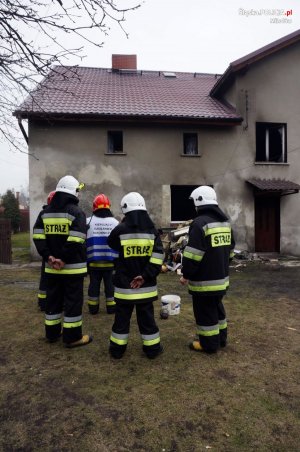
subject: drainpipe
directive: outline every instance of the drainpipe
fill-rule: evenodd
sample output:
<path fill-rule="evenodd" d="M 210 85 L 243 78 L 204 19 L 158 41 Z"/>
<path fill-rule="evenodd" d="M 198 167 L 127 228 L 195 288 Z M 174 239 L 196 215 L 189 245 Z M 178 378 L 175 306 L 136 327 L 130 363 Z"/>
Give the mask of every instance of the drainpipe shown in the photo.
<path fill-rule="evenodd" d="M 20 116 L 18 118 L 18 123 L 21 131 L 24 137 L 27 144 L 28 144 L 29 140 L 28 141 L 28 136 L 26 132 L 22 123 L 22 120 Z"/>

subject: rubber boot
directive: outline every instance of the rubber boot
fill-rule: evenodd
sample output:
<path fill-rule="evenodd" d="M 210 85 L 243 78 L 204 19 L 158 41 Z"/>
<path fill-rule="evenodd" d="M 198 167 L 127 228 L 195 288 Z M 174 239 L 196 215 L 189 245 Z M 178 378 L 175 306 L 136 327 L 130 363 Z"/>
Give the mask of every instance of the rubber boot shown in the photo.
<path fill-rule="evenodd" d="M 89 335 L 83 335 L 81 339 L 77 341 L 67 344 L 65 344 L 65 347 L 69 348 L 73 348 L 81 346 L 87 345 L 92 342 L 93 338 L 93 336 Z"/>

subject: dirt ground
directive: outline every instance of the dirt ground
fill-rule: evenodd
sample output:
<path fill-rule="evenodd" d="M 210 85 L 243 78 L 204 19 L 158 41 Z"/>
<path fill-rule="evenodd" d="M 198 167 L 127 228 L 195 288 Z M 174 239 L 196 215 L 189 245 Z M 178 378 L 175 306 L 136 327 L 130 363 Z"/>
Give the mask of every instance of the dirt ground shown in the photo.
<path fill-rule="evenodd" d="M 156 301 L 155 310 L 165 352 L 152 362 L 142 355 L 140 335 L 133 315 L 128 350 L 121 361 L 113 361 L 107 352 L 113 318 L 105 313 L 102 299 L 99 316 L 90 316 L 84 305 L 84 332 L 92 332 L 95 340 L 89 346 L 74 350 L 65 349 L 61 343 L 49 344 L 44 341 L 43 315 L 37 308 L 39 269 L 37 265 L 0 266 L 0 309 L 1 331 L 0 372 L 0 451 L 45 451 L 154 452 L 243 451 L 299 451 L 300 437 L 299 345 L 300 317 L 300 266 L 298 262 L 283 259 L 279 261 L 236 261 L 231 269 L 231 287 L 225 299 L 229 329 L 229 344 L 224 350 L 210 356 L 190 351 L 187 345 L 194 335 L 195 328 L 190 298 L 185 289 L 179 285 L 179 277 L 174 273 L 161 274 L 159 278 L 159 294 L 175 293 L 181 296 L 181 313 L 166 320 L 159 319 L 160 302 Z"/>

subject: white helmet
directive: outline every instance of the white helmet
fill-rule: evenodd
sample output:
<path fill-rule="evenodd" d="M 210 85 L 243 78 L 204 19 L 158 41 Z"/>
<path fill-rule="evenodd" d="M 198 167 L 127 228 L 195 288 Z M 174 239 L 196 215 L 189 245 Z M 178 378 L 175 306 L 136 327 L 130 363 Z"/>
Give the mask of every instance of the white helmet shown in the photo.
<path fill-rule="evenodd" d="M 192 191 L 190 197 L 194 202 L 195 207 L 197 207 L 205 205 L 218 205 L 216 193 L 215 191 L 212 187 L 208 186 L 201 186 Z"/>
<path fill-rule="evenodd" d="M 67 175 L 63 177 L 59 180 L 59 181 L 56 188 L 56 192 L 61 192 L 68 193 L 70 194 L 78 197 L 78 193 L 84 186 L 84 184 L 80 183 L 79 182 L 79 181 L 72 176 L 68 175 Z"/>
<path fill-rule="evenodd" d="M 131 211 L 138 210 L 142 210 L 147 211 L 144 198 L 138 193 L 136 192 L 130 192 L 122 198 L 121 203 L 121 209 L 123 214 L 125 214 Z"/>

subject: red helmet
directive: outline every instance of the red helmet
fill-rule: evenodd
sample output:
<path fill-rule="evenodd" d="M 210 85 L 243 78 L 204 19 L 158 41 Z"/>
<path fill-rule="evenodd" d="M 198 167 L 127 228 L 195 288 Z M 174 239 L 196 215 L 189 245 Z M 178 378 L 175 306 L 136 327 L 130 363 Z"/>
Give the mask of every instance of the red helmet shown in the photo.
<path fill-rule="evenodd" d="M 110 202 L 108 197 L 104 194 L 99 194 L 94 198 L 93 205 L 93 211 L 97 210 L 98 209 L 110 209 Z"/>
<path fill-rule="evenodd" d="M 48 194 L 47 201 L 48 206 L 51 202 L 52 200 L 52 199 L 56 192 L 57 191 L 52 191 Z"/>

